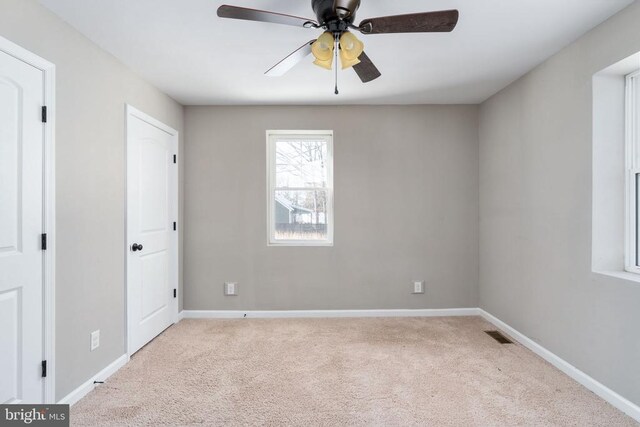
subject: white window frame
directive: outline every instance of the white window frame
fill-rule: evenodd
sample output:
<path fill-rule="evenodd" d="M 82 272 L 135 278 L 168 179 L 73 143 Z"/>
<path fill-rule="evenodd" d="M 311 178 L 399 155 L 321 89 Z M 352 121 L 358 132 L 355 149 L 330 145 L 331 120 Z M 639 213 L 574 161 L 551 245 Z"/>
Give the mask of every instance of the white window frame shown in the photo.
<path fill-rule="evenodd" d="M 333 246 L 334 214 L 333 166 L 333 142 L 334 136 L 332 130 L 266 130 L 267 148 L 267 226 L 268 234 L 267 238 L 268 246 Z M 317 187 L 318 190 L 323 190 L 327 191 L 327 210 L 326 214 L 327 222 L 327 239 L 323 240 L 275 240 L 275 190 L 310 190 L 313 188 L 276 188 L 276 142 L 278 138 L 283 136 L 304 139 L 321 137 L 326 141 L 328 158 L 327 167 L 327 187 Z"/>
<path fill-rule="evenodd" d="M 625 248 L 625 269 L 629 272 L 640 274 L 638 246 L 639 246 L 638 223 L 638 210 L 640 206 L 639 194 L 640 168 L 640 69 L 626 76 L 626 103 L 625 114 L 626 132 L 625 141 L 626 189 Z"/>

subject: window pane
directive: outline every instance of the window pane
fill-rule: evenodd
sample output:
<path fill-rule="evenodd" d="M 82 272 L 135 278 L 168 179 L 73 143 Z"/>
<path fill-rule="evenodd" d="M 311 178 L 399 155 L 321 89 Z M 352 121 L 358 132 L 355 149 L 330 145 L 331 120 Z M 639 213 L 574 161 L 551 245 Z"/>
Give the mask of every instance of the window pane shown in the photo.
<path fill-rule="evenodd" d="M 326 141 L 306 139 L 305 140 L 283 139 L 276 142 L 276 187 L 299 188 L 327 187 L 327 165 L 328 157 Z"/>
<path fill-rule="evenodd" d="M 640 213 L 640 174 L 635 175 L 636 180 L 636 184 L 635 191 L 636 189 L 635 200 L 635 208 L 634 206 L 636 224 L 635 225 L 636 234 L 635 239 L 636 252 L 635 257 L 635 266 L 640 267 Z"/>
<path fill-rule="evenodd" d="M 327 191 L 321 190 L 304 190 L 300 191 L 275 191 L 275 234 L 274 238 L 277 240 L 327 240 L 328 235 L 327 228 L 327 214 L 328 196 Z"/>

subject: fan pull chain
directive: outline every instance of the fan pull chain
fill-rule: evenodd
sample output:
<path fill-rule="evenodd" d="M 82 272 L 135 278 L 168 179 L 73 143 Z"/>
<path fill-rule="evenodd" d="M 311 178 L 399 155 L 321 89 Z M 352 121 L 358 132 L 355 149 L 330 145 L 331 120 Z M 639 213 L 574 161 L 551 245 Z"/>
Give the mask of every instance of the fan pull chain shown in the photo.
<path fill-rule="evenodd" d="M 334 63 L 335 69 L 335 95 L 339 95 L 338 84 L 338 50 L 339 46 L 338 42 L 338 38 L 336 36 L 335 41 L 335 50 L 334 48 L 335 54 L 335 59 Z"/>

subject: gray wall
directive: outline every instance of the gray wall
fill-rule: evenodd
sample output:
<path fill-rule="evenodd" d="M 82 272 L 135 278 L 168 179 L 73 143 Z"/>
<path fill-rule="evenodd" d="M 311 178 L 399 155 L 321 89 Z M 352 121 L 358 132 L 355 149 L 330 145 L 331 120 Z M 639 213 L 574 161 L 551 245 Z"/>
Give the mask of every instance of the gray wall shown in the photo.
<path fill-rule="evenodd" d="M 635 403 L 640 405 L 640 284 L 593 273 L 591 268 L 592 156 L 592 74 L 640 50 L 640 2 L 635 2 L 630 7 L 592 31 L 482 105 L 480 115 L 480 306 L 503 320 L 575 366 Z"/>
<path fill-rule="evenodd" d="M 57 67 L 56 182 L 57 187 L 56 338 L 57 377 L 56 398 L 60 399 L 124 353 L 124 217 L 125 183 L 124 106 L 128 102 L 182 132 L 183 110 L 180 105 L 139 78 L 113 58 L 33 0 L 0 0 L 0 35 L 54 63 Z M 89 333 L 101 329 L 101 346 L 93 352 L 89 351 Z"/>
<path fill-rule="evenodd" d="M 477 106 L 352 107 L 186 107 L 185 112 L 186 145 L 185 198 L 185 309 L 240 309 L 244 310 L 426 308 L 476 307 L 478 302 L 478 171 Z M 267 247 L 266 196 L 266 133 L 267 129 L 334 129 L 335 246 L 310 248 Z M 238 281 L 239 297 L 223 297 L 224 281 Z M 426 295 L 410 295 L 413 279 L 427 280 Z"/>

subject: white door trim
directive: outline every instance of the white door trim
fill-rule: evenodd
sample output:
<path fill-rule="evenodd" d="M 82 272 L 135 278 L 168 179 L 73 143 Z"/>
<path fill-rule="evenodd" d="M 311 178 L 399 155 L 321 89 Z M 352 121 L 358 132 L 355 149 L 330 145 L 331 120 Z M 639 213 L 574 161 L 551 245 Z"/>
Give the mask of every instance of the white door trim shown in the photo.
<path fill-rule="evenodd" d="M 55 98 L 55 65 L 48 61 L 0 36 L 0 51 L 10 55 L 42 71 L 44 78 L 44 104 L 47 108 L 47 122 L 44 128 L 43 142 L 44 146 L 43 153 L 44 157 L 43 208 L 43 233 L 47 233 L 47 250 L 43 252 L 43 310 L 43 320 L 44 349 L 43 360 L 47 360 L 47 376 L 44 380 L 44 403 L 55 403 L 55 115 L 56 111 Z"/>
<path fill-rule="evenodd" d="M 172 262 L 175 267 L 173 270 L 173 281 L 175 289 L 179 290 L 179 237 L 181 229 L 180 225 L 179 210 L 178 180 L 179 174 L 178 162 L 173 169 L 171 178 L 174 184 L 175 191 L 171 196 L 171 209 L 178 226 L 175 232 L 171 234 Z M 125 153 L 128 153 L 129 135 L 128 128 L 129 118 L 135 117 L 171 135 L 174 153 L 177 155 L 179 146 L 179 132 L 145 113 L 128 104 L 125 104 Z M 130 322 L 131 317 L 129 299 L 130 301 L 130 289 L 128 285 L 128 249 L 125 249 L 124 255 L 125 261 L 125 326 L 126 354 L 130 358 L 132 345 L 131 345 Z M 128 247 L 128 232 L 127 228 L 128 220 L 128 185 L 127 180 L 128 164 L 128 158 L 125 162 L 125 243 Z M 178 322 L 178 297 L 172 299 L 173 323 Z"/>

